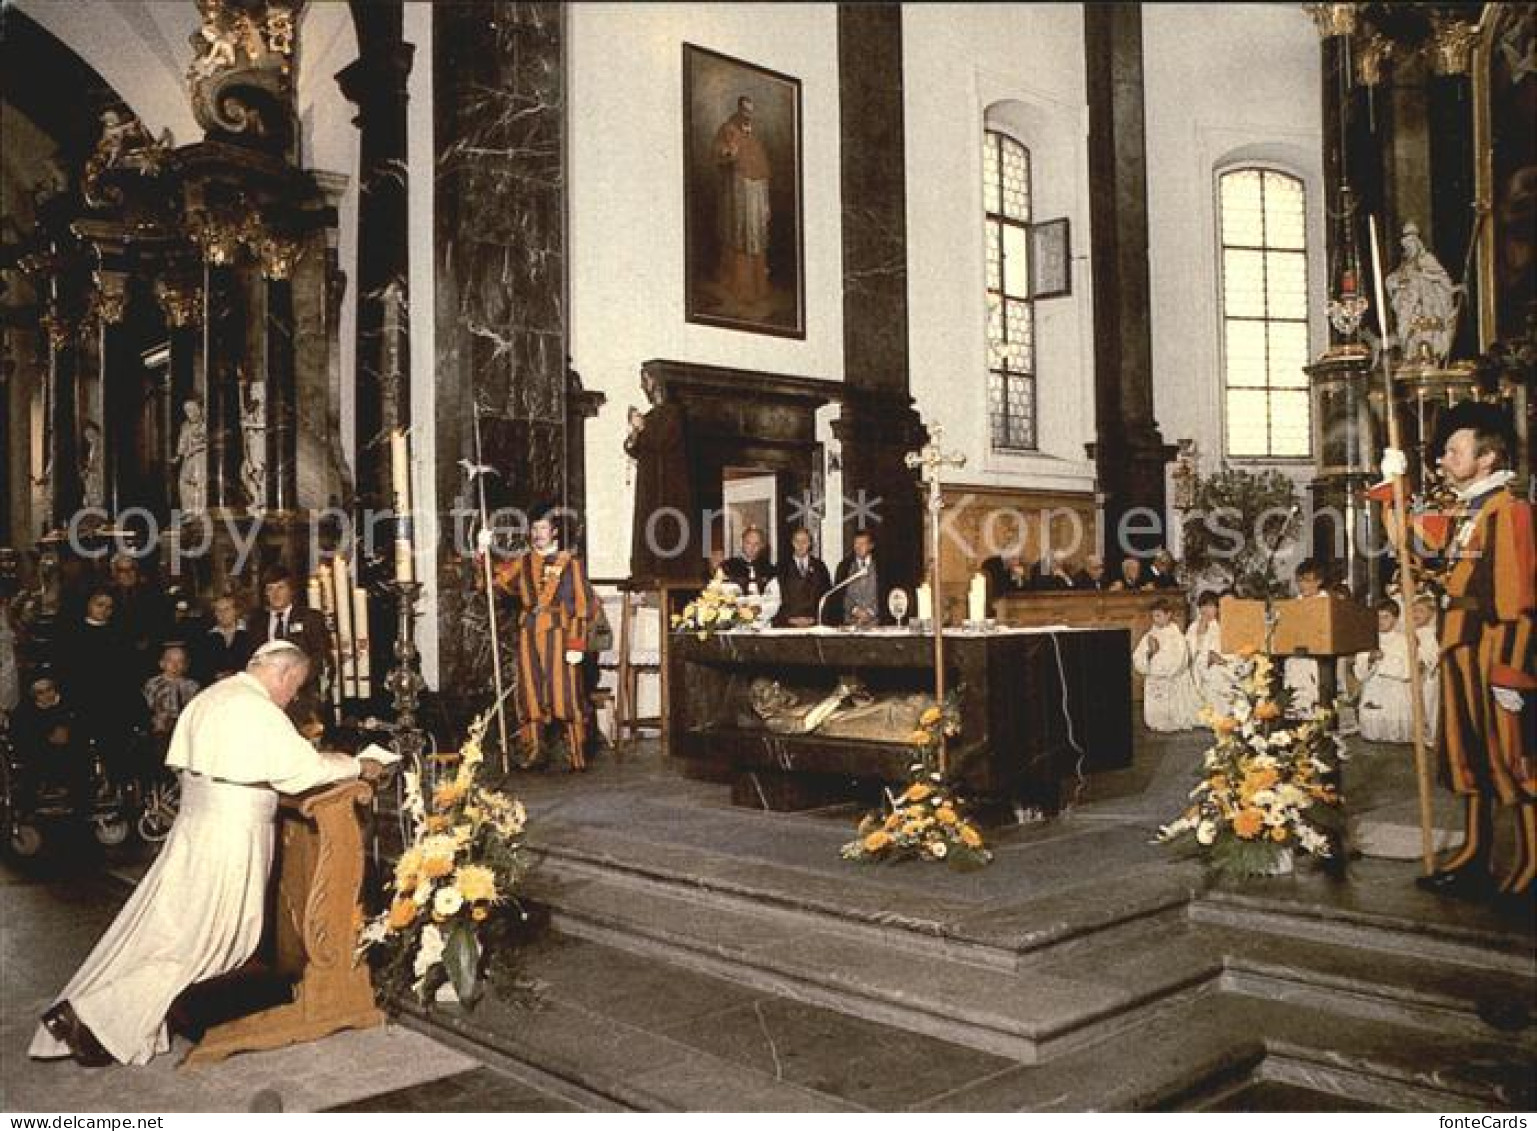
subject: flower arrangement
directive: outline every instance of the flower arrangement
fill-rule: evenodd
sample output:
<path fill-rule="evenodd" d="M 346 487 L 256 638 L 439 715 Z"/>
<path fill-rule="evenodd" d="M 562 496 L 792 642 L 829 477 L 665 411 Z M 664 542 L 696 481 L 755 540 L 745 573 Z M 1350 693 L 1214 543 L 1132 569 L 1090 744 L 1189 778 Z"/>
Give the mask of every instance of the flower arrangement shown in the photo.
<path fill-rule="evenodd" d="M 980 868 L 993 859 L 978 828 L 966 817 L 966 802 L 935 768 L 942 739 L 959 734 L 958 698 L 953 694 L 947 697 L 944 707 L 928 707 L 909 740 L 920 752 L 920 757 L 910 767 L 912 781 L 899 796 L 887 791 L 884 810 L 867 814 L 859 824 L 856 837 L 841 848 L 843 859 L 864 863 L 916 858 L 937 862 L 943 861 L 960 870 Z"/>
<path fill-rule="evenodd" d="M 526 814 L 521 802 L 477 783 L 484 758 L 481 744 L 490 719 L 489 713 L 474 720 L 457 758 L 457 771 L 427 785 L 430 796 L 424 798 L 422 781 L 415 772 L 404 773 L 404 810 L 413 825 L 411 841 L 395 866 L 388 908 L 362 926 L 358 952 L 378 951 L 375 963 L 381 997 L 388 1002 L 408 989 L 424 1004 L 446 983 L 465 1006 L 472 1006 L 481 995 L 483 939 L 509 906 L 523 915 L 513 895 L 526 867 L 522 849 Z"/>
<path fill-rule="evenodd" d="M 1189 793 L 1191 803 L 1179 818 L 1159 830 L 1158 842 L 1194 845 L 1218 872 L 1236 876 L 1276 874 L 1294 849 L 1320 858 L 1332 856 L 1332 836 L 1342 825 L 1343 816 L 1335 773 L 1344 755 L 1344 743 L 1334 731 L 1332 711 L 1320 708 L 1307 719 L 1288 718 L 1289 692 L 1273 692 L 1274 661 L 1247 648 L 1243 653 L 1231 715 L 1204 710 L 1202 718 L 1216 739 L 1204 756 L 1202 778 Z"/>
<path fill-rule="evenodd" d="M 758 611 L 743 598 L 740 587 L 726 580 L 723 573 L 717 571 L 705 589 L 685 607 L 681 614 L 672 614 L 671 623 L 674 631 L 695 633 L 702 641 L 717 632 L 746 626 L 756 622 Z"/>

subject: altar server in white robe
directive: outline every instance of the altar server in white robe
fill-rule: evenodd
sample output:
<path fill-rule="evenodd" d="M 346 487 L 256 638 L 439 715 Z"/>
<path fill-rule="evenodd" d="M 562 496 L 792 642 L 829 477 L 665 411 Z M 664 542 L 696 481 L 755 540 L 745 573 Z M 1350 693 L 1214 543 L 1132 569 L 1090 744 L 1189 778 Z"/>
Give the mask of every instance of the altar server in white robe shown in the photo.
<path fill-rule="evenodd" d="M 190 701 L 173 730 L 166 765 L 181 772 L 181 808 L 160 855 L 104 936 L 43 1017 L 28 1052 L 37 1059 L 71 1057 L 93 1068 L 112 1063 L 142 1064 L 170 1047 L 165 1018 L 174 999 L 190 985 L 227 973 L 246 961 L 259 944 L 273 851 L 275 812 L 279 793 L 293 794 L 344 779 L 375 780 L 383 773 L 379 763 L 317 752 L 296 730 L 284 710 L 308 678 L 309 659 L 288 640 L 262 645 L 244 672 L 213 685 Z"/>
<path fill-rule="evenodd" d="M 1167 600 L 1160 599 L 1151 606 L 1152 626 L 1139 642 L 1133 654 L 1133 662 L 1137 671 L 1144 676 L 1144 722 L 1150 731 L 1168 732 L 1194 729 L 1200 704 L 1194 680 L 1185 636 L 1173 621 L 1173 607 Z"/>
<path fill-rule="evenodd" d="M 1303 656 L 1290 656 L 1285 658 L 1282 669 L 1284 687 L 1290 694 L 1288 716 L 1303 719 L 1310 717 L 1320 705 L 1320 683 L 1319 664 L 1332 661 Z M 1305 600 L 1325 598 L 1329 595 L 1324 589 L 1324 572 L 1322 566 L 1309 558 L 1298 565 L 1294 577 L 1298 599 Z"/>
<path fill-rule="evenodd" d="M 1361 685 L 1359 700 L 1359 724 L 1361 736 L 1368 741 L 1392 743 L 1412 742 L 1412 718 L 1408 648 L 1407 639 L 1399 623 L 1398 605 L 1390 599 L 1379 603 L 1376 610 L 1379 630 L 1378 646 L 1374 651 L 1356 654 L 1354 665 L 1355 674 Z"/>
<path fill-rule="evenodd" d="M 1235 658 L 1221 652 L 1221 628 L 1218 620 L 1219 598 L 1214 591 L 1203 592 L 1197 602 L 1197 616 L 1186 632 L 1186 642 L 1196 687 L 1202 705 L 1221 715 L 1231 714 L 1238 690 Z"/>

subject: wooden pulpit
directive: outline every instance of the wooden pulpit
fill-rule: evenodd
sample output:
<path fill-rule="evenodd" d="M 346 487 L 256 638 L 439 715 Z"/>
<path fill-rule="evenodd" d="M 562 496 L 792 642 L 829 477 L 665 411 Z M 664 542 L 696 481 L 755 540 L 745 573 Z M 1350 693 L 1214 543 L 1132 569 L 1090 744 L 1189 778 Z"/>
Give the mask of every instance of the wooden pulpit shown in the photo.
<path fill-rule="evenodd" d="M 372 801 L 372 788 L 361 781 L 349 781 L 280 802 L 276 845 L 278 856 L 274 934 L 277 971 L 294 981 L 293 1000 L 213 1026 L 187 1057 L 183 1066 L 216 1062 L 238 1052 L 271 1049 L 311 1040 L 348 1028 L 361 1029 L 383 1024 L 384 1015 L 376 1006 L 368 965 L 354 957 L 361 918 L 359 898 L 364 865 L 364 843 L 360 810 Z"/>
<path fill-rule="evenodd" d="M 1295 656 L 1332 657 L 1374 650 L 1379 642 L 1376 613 L 1354 601 L 1329 595 L 1319 597 L 1279 600 L 1272 603 L 1277 617 L 1272 640 L 1266 641 L 1265 601 L 1225 596 L 1219 606 L 1222 652 L 1233 655 L 1246 647 L 1278 657 Z"/>

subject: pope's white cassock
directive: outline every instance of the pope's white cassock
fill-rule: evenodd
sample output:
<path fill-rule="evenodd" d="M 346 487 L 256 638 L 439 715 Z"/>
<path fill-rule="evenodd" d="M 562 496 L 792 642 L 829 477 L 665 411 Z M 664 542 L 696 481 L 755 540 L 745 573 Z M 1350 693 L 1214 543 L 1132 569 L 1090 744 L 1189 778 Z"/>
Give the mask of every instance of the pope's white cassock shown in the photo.
<path fill-rule="evenodd" d="M 166 765 L 181 771 L 181 808 L 160 856 L 84 964 L 55 1001 L 66 1001 L 116 1061 L 141 1065 L 170 1046 L 164 1017 L 173 1001 L 187 986 L 234 970 L 253 954 L 262 934 L 265 897 L 273 855 L 277 793 L 299 793 L 325 783 L 358 777 L 358 761 L 345 755 L 319 753 L 303 739 L 255 675 L 243 672 L 213 685 L 190 701 L 174 729 Z M 33 1058 L 69 1057 L 69 1048 L 39 1026 L 28 1051 Z"/>

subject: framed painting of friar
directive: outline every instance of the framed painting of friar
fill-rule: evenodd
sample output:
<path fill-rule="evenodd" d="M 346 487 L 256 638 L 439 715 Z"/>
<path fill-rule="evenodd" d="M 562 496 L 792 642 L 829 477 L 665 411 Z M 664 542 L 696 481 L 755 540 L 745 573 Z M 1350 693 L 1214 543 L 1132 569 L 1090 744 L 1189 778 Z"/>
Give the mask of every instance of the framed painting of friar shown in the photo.
<path fill-rule="evenodd" d="M 805 320 L 802 205 L 801 83 L 794 78 L 690 44 L 683 44 L 683 80 L 685 247 L 685 318 L 690 322 L 750 332 L 805 338 Z"/>

